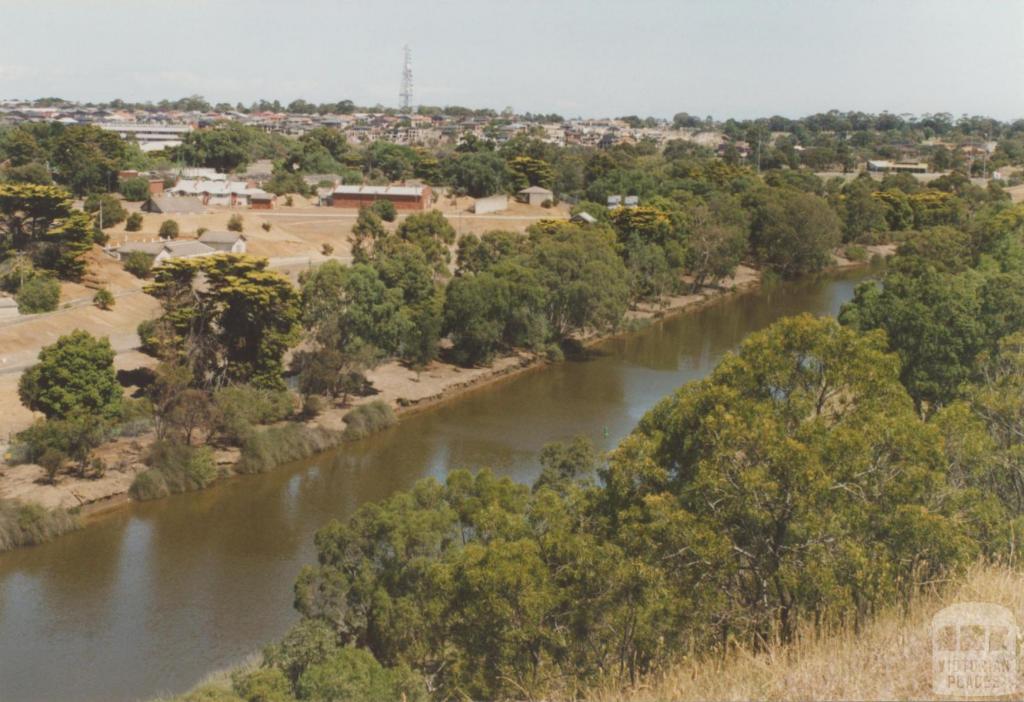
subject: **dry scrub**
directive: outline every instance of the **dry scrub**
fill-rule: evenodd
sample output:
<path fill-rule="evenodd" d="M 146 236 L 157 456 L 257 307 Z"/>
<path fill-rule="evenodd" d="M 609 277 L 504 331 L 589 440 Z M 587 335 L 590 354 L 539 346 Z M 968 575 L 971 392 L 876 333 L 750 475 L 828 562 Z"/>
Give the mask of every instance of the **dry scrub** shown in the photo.
<path fill-rule="evenodd" d="M 741 649 L 721 660 L 685 661 L 660 678 L 653 679 L 631 691 L 606 690 L 590 697 L 595 702 L 659 702 L 695 700 L 871 700 L 938 699 L 932 694 L 930 620 L 937 611 L 951 603 L 976 601 L 998 603 L 1012 610 L 1019 624 L 1024 621 L 1024 574 L 1008 567 L 977 565 L 963 579 L 935 594 L 918 598 L 905 610 L 893 608 L 883 613 L 859 633 L 847 629 L 816 637 L 806 630 L 794 644 L 776 646 L 761 654 Z"/>

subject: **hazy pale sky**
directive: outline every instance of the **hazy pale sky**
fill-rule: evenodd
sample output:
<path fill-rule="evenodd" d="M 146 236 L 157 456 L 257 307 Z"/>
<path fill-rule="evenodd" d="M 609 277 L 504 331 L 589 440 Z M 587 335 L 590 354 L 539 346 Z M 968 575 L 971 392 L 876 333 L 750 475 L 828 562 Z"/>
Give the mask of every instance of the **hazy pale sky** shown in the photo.
<path fill-rule="evenodd" d="M 350 99 L 359 104 L 398 105 L 403 43 L 413 47 L 414 103 L 561 113 L 566 116 L 671 115 L 680 111 L 721 117 L 798 116 L 828 109 L 986 114 L 1004 119 L 1024 117 L 1024 0 L 419 0 L 0 0 L 0 98 L 55 96 L 80 100 L 155 100 L 200 94 L 213 102 L 303 98 L 316 102 Z"/>

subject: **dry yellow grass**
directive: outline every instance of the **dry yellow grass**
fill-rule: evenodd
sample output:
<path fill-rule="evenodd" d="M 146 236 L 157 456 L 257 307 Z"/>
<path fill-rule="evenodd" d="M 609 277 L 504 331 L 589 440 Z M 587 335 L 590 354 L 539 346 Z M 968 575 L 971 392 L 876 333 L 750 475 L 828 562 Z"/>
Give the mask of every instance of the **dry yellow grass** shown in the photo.
<path fill-rule="evenodd" d="M 1015 616 L 1019 626 L 1024 620 L 1024 574 L 1008 567 L 977 565 L 964 578 L 933 595 L 919 597 L 906 611 L 892 610 L 884 612 L 858 634 L 848 630 L 818 637 L 804 635 L 791 645 L 775 647 L 765 652 L 736 651 L 723 660 L 685 661 L 661 677 L 627 691 L 605 690 L 589 697 L 594 702 L 658 702 L 703 700 L 918 700 L 941 699 L 932 692 L 930 620 L 935 613 L 947 605 L 960 602 L 991 602 L 1007 607 Z"/>

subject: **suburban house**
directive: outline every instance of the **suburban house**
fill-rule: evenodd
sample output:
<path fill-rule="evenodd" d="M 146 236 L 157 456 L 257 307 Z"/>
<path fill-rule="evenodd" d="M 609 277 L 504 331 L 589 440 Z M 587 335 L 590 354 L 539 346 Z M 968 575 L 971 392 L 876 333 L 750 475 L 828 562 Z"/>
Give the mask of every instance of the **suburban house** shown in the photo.
<path fill-rule="evenodd" d="M 358 208 L 371 205 L 375 200 L 387 200 L 393 203 L 396 209 L 426 211 L 431 205 L 431 189 L 425 185 L 402 186 L 339 185 L 332 190 L 329 203 L 331 207 L 342 208 Z"/>
<path fill-rule="evenodd" d="M 554 198 L 554 194 L 551 190 L 538 186 L 532 186 L 527 188 L 523 189 L 518 192 L 518 198 L 520 201 L 530 205 L 541 206 L 545 202 L 553 202 Z"/>
<path fill-rule="evenodd" d="M 153 256 L 153 265 L 157 266 L 170 259 L 187 258 L 194 258 L 219 253 L 217 249 L 197 240 L 173 240 L 167 241 L 126 243 L 117 248 L 107 251 L 120 261 L 125 254 L 138 251 Z"/>
<path fill-rule="evenodd" d="M 220 252 L 234 253 L 241 254 L 246 253 L 247 239 L 244 234 L 238 232 L 228 231 L 206 231 L 199 236 L 198 241 Z"/>
<path fill-rule="evenodd" d="M 269 209 L 273 206 L 274 196 L 246 182 L 222 180 L 187 180 L 181 179 L 168 192 L 177 197 L 192 197 L 209 206 L 251 206 L 254 197 L 260 204 L 258 209 Z"/>

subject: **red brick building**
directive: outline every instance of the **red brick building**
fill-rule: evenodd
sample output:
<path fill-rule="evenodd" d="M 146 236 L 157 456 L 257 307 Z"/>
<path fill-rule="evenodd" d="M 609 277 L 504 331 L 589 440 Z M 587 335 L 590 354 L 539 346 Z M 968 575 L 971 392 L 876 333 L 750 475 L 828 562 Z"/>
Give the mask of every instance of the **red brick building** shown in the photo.
<path fill-rule="evenodd" d="M 430 208 L 432 198 L 429 186 L 422 185 L 410 186 L 339 185 L 332 191 L 329 201 L 330 206 L 338 208 L 357 208 L 370 205 L 376 200 L 387 200 L 392 202 L 397 210 L 407 210 L 424 211 Z"/>

